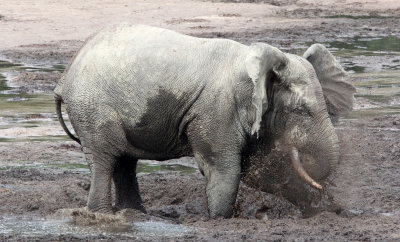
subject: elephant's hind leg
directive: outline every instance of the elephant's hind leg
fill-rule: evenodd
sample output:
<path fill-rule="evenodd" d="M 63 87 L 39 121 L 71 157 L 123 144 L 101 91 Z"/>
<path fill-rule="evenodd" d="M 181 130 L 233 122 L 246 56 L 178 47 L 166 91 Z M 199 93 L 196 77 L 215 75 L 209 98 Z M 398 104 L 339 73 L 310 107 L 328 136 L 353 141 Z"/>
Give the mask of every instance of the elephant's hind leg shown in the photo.
<path fill-rule="evenodd" d="M 121 156 L 117 161 L 114 168 L 113 178 L 115 186 L 116 199 L 115 204 L 115 208 L 118 210 L 127 208 L 131 208 L 139 210 L 145 213 L 147 213 L 143 205 L 139 190 L 139 186 L 137 180 L 136 173 L 137 159 L 126 156 Z"/>
<path fill-rule="evenodd" d="M 88 149 L 84 149 L 85 153 L 87 159 L 92 173 L 91 178 L 91 183 L 88 201 L 87 205 L 89 210 L 93 212 L 112 213 L 111 198 L 111 182 L 113 166 L 113 162 L 109 160 L 113 158 L 102 155 L 96 153 L 92 154 Z"/>

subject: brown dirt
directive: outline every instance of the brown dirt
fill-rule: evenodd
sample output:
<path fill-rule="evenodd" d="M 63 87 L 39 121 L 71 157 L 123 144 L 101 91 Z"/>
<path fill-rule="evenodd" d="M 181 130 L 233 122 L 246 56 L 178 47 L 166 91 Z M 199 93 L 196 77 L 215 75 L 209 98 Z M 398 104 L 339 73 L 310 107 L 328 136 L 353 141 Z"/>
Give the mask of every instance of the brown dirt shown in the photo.
<path fill-rule="evenodd" d="M 144 203 L 149 213 L 145 215 L 132 211 L 124 211 L 124 215 L 128 221 L 145 221 L 152 220 L 184 225 L 195 229 L 194 233 L 182 236 L 159 237 L 159 240 L 214 241 L 230 240 L 305 241 L 315 240 L 320 241 L 396 241 L 400 240 L 400 134 L 391 130 L 400 128 L 400 115 L 388 115 L 380 117 L 341 121 L 337 126 L 342 148 L 342 158 L 337 170 L 331 177 L 327 187 L 334 200 L 342 208 L 332 212 L 322 212 L 312 217 L 302 218 L 300 210 L 280 196 L 263 193 L 241 184 L 233 219 L 208 220 L 204 190 L 204 181 L 199 173 L 191 174 L 174 173 L 140 174 L 139 179 Z M 137 1 L 133 4 L 126 4 L 121 1 L 106 2 L 94 1 L 53 1 L 41 0 L 34 3 L 23 1 L 18 4 L 11 1 L 2 3 L 0 7 L 0 30 L 2 34 L 1 59 L 40 65 L 66 64 L 85 38 L 94 31 L 111 22 L 130 21 L 165 27 L 200 36 L 231 38 L 246 43 L 261 41 L 275 45 L 286 51 L 297 53 L 304 47 L 302 43 L 330 41 L 350 36 L 375 36 L 400 35 L 400 28 L 398 18 L 400 5 L 399 1 L 329 0 L 318 6 L 310 0 L 295 1 L 289 0 L 263 1 L 268 4 L 217 3 L 194 1 Z M 89 174 L 53 168 L 21 168 L 0 171 L 0 215 L 44 218 L 66 208 L 79 208 L 85 206 L 89 187 Z M 83 160 L 82 153 L 76 143 L 69 142 L 19 142 L 3 143 L 0 147 L 0 165 L 41 163 L 75 163 Z M 122 235 L 37 235 L 0 234 L 0 240 L 70 241 L 75 240 L 133 240 Z M 52 89 L 59 73 L 19 73 L 15 80 L 28 89 Z M 372 18 L 321 18 L 319 17 L 338 15 L 372 16 Z M 358 97 L 357 104 L 368 101 Z M 139 242 L 149 239 L 138 237 Z"/>
<path fill-rule="evenodd" d="M 399 135 L 384 128 L 399 127 L 400 115 L 380 117 L 344 122 L 338 126 L 343 150 L 343 157 L 329 187 L 335 200 L 343 209 L 336 212 L 323 212 L 309 218 L 302 218 L 300 210 L 282 198 L 252 189 L 243 184 L 241 185 L 235 210 L 235 215 L 233 219 L 208 220 L 204 190 L 204 182 L 200 173 L 190 174 L 167 173 L 153 174 L 140 174 L 139 179 L 144 203 L 149 213 L 147 216 L 133 212 L 124 213 L 128 221 L 162 221 L 181 224 L 198 229 L 195 234 L 186 239 L 193 240 L 297 240 L 319 240 L 333 241 L 356 240 L 400 240 L 399 228 L 400 224 L 399 209 L 400 193 L 399 189 L 400 171 Z M 0 171 L 0 190 L 2 195 L 0 199 L 0 213 L 9 215 L 44 216 L 54 214 L 58 209 L 83 207 L 86 203 L 89 185 L 89 174 L 53 169 L 42 169 L 30 168 Z M 48 148 L 41 151 L 49 156 L 55 155 L 54 150 Z M 75 147 L 61 145 L 60 149 L 76 149 Z M 52 239 L 68 240 L 70 237 L 59 236 Z M 118 237 L 104 237 L 108 239 L 118 239 Z M 95 239 L 102 239 L 101 235 Z M 15 234 L 13 238 L 19 238 Z M 35 147 L 31 149 L 38 151 Z M 180 237 L 174 239 L 185 239 Z M 38 239 L 42 237 L 32 237 Z"/>

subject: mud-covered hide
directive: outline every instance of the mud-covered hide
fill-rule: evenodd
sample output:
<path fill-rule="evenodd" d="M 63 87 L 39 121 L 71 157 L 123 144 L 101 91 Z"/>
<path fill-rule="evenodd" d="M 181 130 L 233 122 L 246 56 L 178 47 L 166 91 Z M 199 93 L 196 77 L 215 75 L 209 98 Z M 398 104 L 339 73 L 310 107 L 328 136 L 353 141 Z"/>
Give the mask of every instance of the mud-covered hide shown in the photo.
<path fill-rule="evenodd" d="M 335 211 L 339 210 L 339 206 L 333 203 L 333 199 L 329 192 L 328 186 L 329 180 L 318 180 L 319 183 L 323 185 L 324 191 L 318 191 L 303 182 L 292 167 L 289 155 L 283 151 L 284 147 L 267 144 L 271 147 L 264 149 L 258 149 L 254 151 L 251 156 L 245 156 L 242 162 L 242 181 L 248 186 L 264 192 L 270 193 L 286 199 L 295 205 L 301 210 L 304 217 L 309 217 L 323 211 Z"/>

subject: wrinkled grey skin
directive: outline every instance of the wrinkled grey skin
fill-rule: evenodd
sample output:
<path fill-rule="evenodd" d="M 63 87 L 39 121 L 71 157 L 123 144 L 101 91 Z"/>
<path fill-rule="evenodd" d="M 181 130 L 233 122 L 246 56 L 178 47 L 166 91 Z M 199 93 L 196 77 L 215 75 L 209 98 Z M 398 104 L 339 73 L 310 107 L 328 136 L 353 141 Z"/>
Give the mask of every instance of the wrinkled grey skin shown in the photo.
<path fill-rule="evenodd" d="M 55 90 L 58 116 L 63 127 L 69 135 L 61 116 L 60 105 L 64 102 L 73 127 L 79 139 L 73 138 L 81 143 L 92 173 L 88 205 L 89 210 L 107 213 L 112 212 L 111 185 L 114 180 L 116 195 L 116 209 L 133 208 L 144 210 L 140 196 L 135 170 L 138 159 L 164 160 L 186 156 L 194 156 L 206 181 L 206 192 L 210 217 L 231 217 L 239 184 L 242 158 L 249 146 L 257 147 L 257 143 L 269 138 L 265 129 L 272 133 L 279 132 L 286 142 L 297 146 L 300 151 L 312 145 L 320 153 L 329 153 L 329 159 L 315 161 L 324 171 L 314 175 L 318 178 L 326 176 L 338 159 L 338 142 L 332 126 L 319 82 L 313 66 L 304 58 L 286 54 L 271 46 L 259 43 L 249 46 L 225 39 L 204 39 L 187 36 L 163 29 L 124 24 L 107 28 L 90 38 L 73 59 L 64 76 Z M 339 105 L 340 111 L 348 107 L 347 103 L 344 108 Z"/>

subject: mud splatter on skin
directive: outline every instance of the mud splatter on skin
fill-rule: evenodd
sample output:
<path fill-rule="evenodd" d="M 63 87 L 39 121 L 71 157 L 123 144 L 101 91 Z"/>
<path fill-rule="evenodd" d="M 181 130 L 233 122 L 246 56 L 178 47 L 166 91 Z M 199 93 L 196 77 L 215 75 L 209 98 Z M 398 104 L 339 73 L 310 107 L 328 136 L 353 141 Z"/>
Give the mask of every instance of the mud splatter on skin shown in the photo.
<path fill-rule="evenodd" d="M 329 180 L 325 180 L 322 184 L 325 189 L 321 191 L 316 190 L 305 184 L 294 170 L 289 157 L 288 153 L 284 151 L 281 147 L 268 144 L 272 147 L 256 151 L 256 153 L 243 162 L 242 181 L 248 186 L 264 192 L 270 193 L 288 200 L 288 201 L 297 206 L 298 212 L 304 217 L 310 217 L 322 211 L 327 211 L 336 212 L 341 209 L 339 205 L 334 202 L 328 187 Z M 307 155 L 301 155 L 302 163 L 307 162 Z"/>

